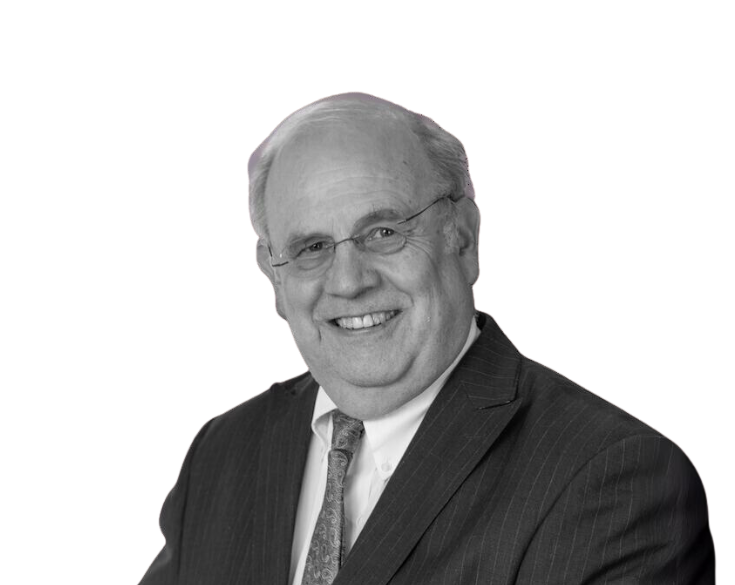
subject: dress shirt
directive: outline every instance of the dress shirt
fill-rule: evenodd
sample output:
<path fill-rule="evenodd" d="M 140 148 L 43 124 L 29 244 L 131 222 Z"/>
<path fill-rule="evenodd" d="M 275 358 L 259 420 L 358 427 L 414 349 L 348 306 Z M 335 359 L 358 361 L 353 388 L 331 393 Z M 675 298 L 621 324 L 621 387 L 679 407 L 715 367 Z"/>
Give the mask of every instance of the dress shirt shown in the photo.
<path fill-rule="evenodd" d="M 347 552 L 351 549 L 434 399 L 455 367 L 479 335 L 480 331 L 473 317 L 467 339 L 462 349 L 450 366 L 423 392 L 397 409 L 379 418 L 364 421 L 364 434 L 354 455 L 346 476 L 344 493 L 345 521 L 343 539 Z M 329 449 L 331 445 L 332 426 L 331 411 L 337 408 L 321 386 L 317 395 L 311 424 L 312 432 L 297 512 L 292 549 L 290 584 L 300 585 L 312 535 L 321 506 L 325 491 Z"/>

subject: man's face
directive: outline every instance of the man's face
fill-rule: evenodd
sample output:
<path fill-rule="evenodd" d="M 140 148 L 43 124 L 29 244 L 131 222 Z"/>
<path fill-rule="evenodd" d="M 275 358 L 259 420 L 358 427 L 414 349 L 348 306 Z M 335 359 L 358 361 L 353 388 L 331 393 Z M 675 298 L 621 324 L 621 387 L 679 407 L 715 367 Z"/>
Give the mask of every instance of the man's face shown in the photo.
<path fill-rule="evenodd" d="M 471 288 L 476 276 L 476 249 L 461 251 L 471 229 L 461 229 L 462 217 L 453 222 L 448 202 L 440 202 L 406 225 L 409 237 L 404 249 L 384 257 L 360 251 L 353 242 L 344 242 L 335 248 L 331 265 L 321 275 L 303 278 L 286 267 L 262 266 L 273 282 L 280 314 L 288 321 L 298 347 L 315 378 L 344 412 L 363 419 L 375 418 L 393 410 L 419 394 L 451 364 L 465 342 L 474 309 Z M 273 254 L 278 254 L 296 238 L 312 235 L 328 236 L 337 242 L 361 232 L 370 214 L 392 219 L 408 218 L 444 194 L 433 178 L 432 169 L 415 136 L 402 125 L 355 116 L 302 130 L 284 147 L 271 168 L 265 196 L 267 220 Z M 380 220 L 369 219 L 369 225 L 380 225 Z"/>

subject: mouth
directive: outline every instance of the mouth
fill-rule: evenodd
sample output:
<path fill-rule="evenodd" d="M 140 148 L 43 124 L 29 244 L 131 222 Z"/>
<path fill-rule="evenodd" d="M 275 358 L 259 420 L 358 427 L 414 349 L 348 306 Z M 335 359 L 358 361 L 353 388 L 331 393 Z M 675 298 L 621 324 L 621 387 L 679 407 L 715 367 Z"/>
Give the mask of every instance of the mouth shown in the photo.
<path fill-rule="evenodd" d="M 395 309 L 390 311 L 383 311 L 365 314 L 361 316 L 356 316 L 340 317 L 332 320 L 333 324 L 341 328 L 350 330 L 365 329 L 377 327 L 382 325 L 396 316 L 400 312 Z"/>

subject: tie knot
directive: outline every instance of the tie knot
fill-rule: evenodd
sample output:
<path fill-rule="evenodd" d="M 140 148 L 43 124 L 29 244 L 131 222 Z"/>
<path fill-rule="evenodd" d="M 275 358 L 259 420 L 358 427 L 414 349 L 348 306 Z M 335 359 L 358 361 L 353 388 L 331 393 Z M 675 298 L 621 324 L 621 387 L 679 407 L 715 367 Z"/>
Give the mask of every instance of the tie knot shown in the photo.
<path fill-rule="evenodd" d="M 359 442 L 364 429 L 362 421 L 353 418 L 337 410 L 332 411 L 333 428 L 331 449 L 339 449 L 354 454 Z"/>

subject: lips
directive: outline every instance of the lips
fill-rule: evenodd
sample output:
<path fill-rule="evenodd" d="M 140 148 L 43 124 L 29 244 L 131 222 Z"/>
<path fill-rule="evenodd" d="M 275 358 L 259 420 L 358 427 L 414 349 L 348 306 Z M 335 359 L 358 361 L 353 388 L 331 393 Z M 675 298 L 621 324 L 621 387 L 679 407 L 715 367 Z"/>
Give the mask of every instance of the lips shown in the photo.
<path fill-rule="evenodd" d="M 361 316 L 340 317 L 332 321 L 341 328 L 351 330 L 364 329 L 379 326 L 390 320 L 399 313 L 395 310 L 383 311 L 365 314 Z"/>

